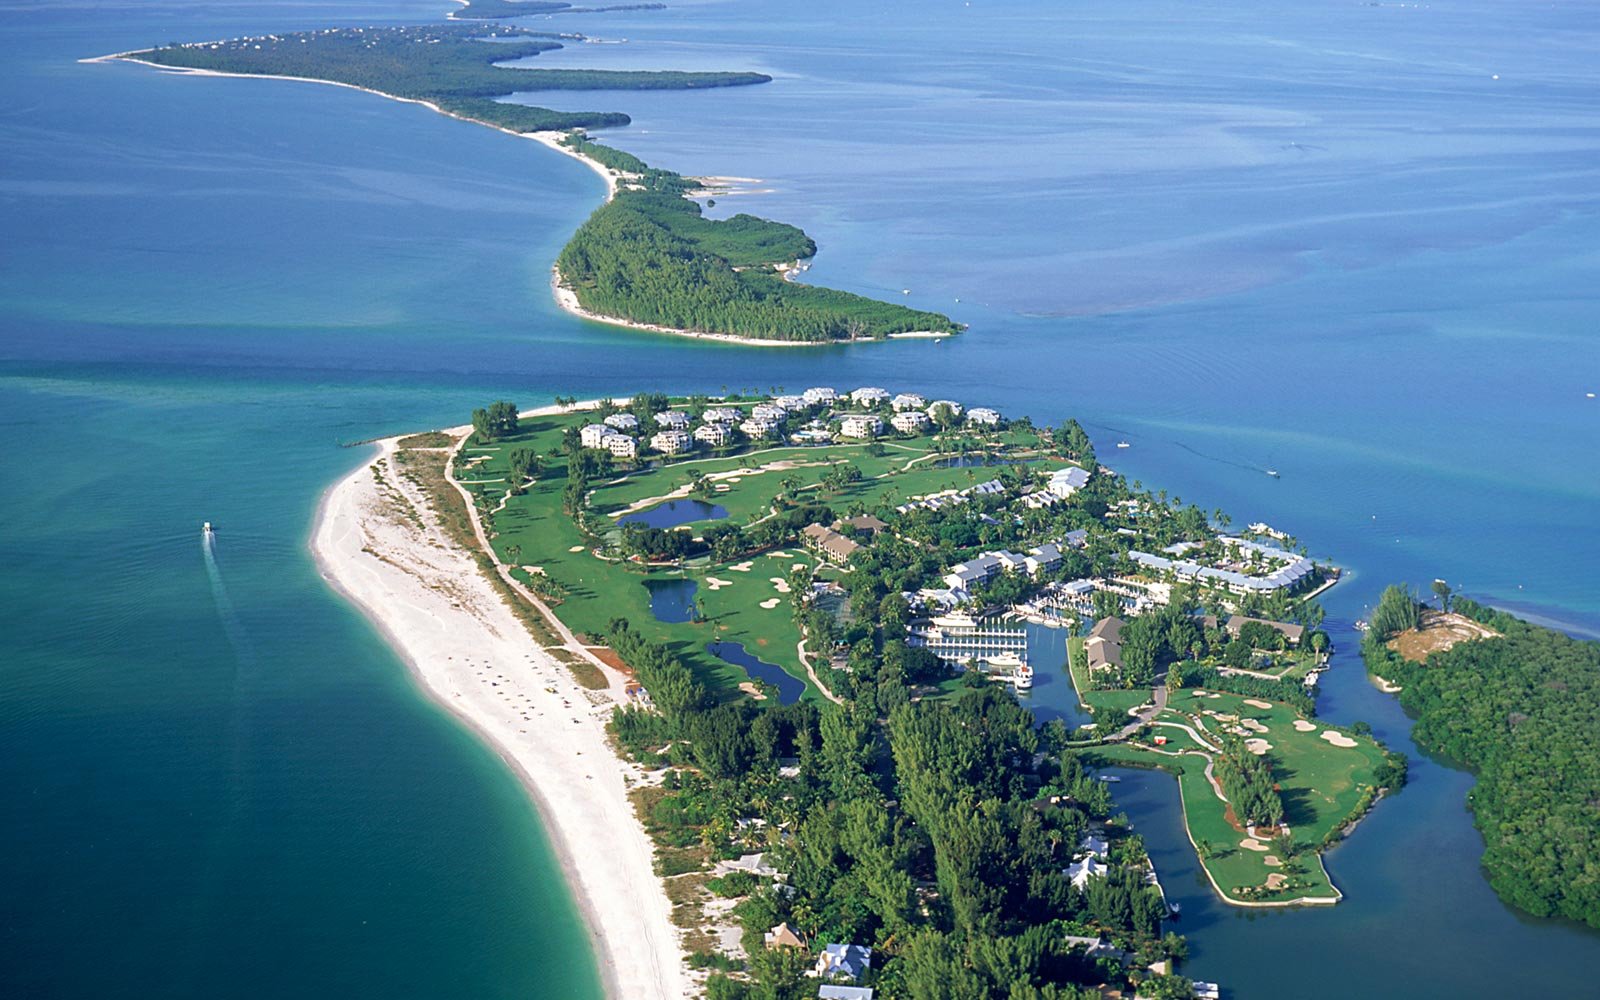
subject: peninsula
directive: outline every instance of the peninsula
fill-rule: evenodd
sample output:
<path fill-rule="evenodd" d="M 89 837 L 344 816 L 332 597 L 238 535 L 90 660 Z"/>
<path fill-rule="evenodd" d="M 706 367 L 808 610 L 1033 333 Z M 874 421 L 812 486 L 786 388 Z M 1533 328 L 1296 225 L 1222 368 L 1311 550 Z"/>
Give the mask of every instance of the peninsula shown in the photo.
<path fill-rule="evenodd" d="M 1222 898 L 1237 905 L 1317 902 L 1332 892 L 1315 854 L 1375 799 L 1393 762 L 1363 733 L 1307 723 L 1325 640 L 1312 596 L 1332 570 L 1266 541 L 1223 533 L 1224 519 L 1138 489 L 1099 465 L 1082 427 L 1043 428 L 985 407 L 866 386 L 847 393 L 819 386 L 795 394 L 568 401 L 527 414 L 502 401 L 473 413 L 472 426 L 385 442 L 377 458 L 331 493 L 316 543 L 328 573 L 396 637 L 431 692 L 515 760 L 564 845 L 606 843 L 607 872 L 572 865 L 608 968 L 647 941 L 653 979 L 623 995 L 671 995 L 686 982 L 716 998 L 786 993 L 808 973 L 867 987 L 928 977 L 962 984 L 961 996 L 1003 996 L 1020 981 L 1084 997 L 1103 986 L 1137 986 L 1145 996 L 1191 996 L 1194 987 L 1174 971 L 1184 952 L 1139 836 L 1119 820 L 1095 766 L 1156 764 L 1180 771 L 1190 831 Z M 1025 703 L 1037 670 L 1066 670 L 1030 657 L 1026 623 L 1069 630 L 1075 648 L 1093 645 L 1084 699 L 1098 708 L 1091 730 L 1037 725 Z M 1196 570 L 1180 581 L 1135 558 L 1146 548 L 1185 551 L 1194 566 L 1235 566 L 1232 591 Z M 644 909 L 622 916 L 618 885 L 655 878 Z M 1115 668 L 1104 668 L 1108 622 L 1121 628 Z M 998 968 L 991 956 L 1028 941 L 1027 957 Z"/>
<path fill-rule="evenodd" d="M 484 21 L 570 7 L 561 4 L 472 4 L 456 15 L 479 20 L 412 27 L 340 28 L 171 45 L 101 57 L 197 74 L 245 76 L 338 84 L 428 107 L 442 114 L 564 147 L 608 177 L 608 198 L 561 253 L 554 289 L 563 308 L 590 320 L 629 328 L 767 346 L 869 341 L 897 335 L 949 335 L 962 328 L 946 316 L 788 280 L 791 266 L 814 255 L 816 243 L 794 227 L 742 214 L 723 220 L 706 219 L 700 204 L 686 196 L 700 186 L 677 173 L 652 169 L 633 156 L 592 142 L 581 130 L 627 125 L 629 117 L 617 112 L 563 112 L 504 100 L 516 94 L 556 91 L 684 90 L 764 84 L 772 78 L 761 73 L 540 69 L 516 65 L 583 36 L 542 32 Z"/>

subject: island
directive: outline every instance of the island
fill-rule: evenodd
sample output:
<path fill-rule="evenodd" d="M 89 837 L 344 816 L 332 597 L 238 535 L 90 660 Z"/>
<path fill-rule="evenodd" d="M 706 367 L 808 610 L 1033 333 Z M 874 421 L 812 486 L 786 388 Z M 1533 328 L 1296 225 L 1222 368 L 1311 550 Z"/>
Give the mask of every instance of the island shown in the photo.
<path fill-rule="evenodd" d="M 1177 971 L 1186 950 L 1140 836 L 1116 811 L 1101 767 L 1160 766 L 1178 773 L 1189 829 L 1221 898 L 1235 905 L 1286 905 L 1338 898 L 1316 858 L 1404 769 L 1363 732 L 1309 722 L 1327 643 L 1314 596 L 1335 570 L 1259 533 L 1228 534 L 1226 517 L 1147 490 L 1103 467 L 1076 421 L 1045 428 L 987 407 L 869 385 L 846 392 L 817 385 L 803 391 L 558 402 L 528 413 L 503 400 L 474 411 L 470 426 L 383 441 L 377 457 L 330 492 L 315 545 L 327 573 L 393 635 L 432 694 L 502 748 L 541 803 L 597 936 L 597 950 L 619 996 L 678 995 L 687 985 L 712 997 L 817 995 L 818 985 L 898 996 L 1010 997 L 1019 985 L 1053 997 L 1097 997 L 1110 988 L 1163 997 L 1217 995 Z M 1040 725 L 1027 704 L 1038 671 L 1070 668 L 1031 656 L 1027 629 L 1066 629 L 1094 722 L 1076 732 L 1059 720 Z M 1183 555 L 1165 570 L 1144 556 Z"/>
<path fill-rule="evenodd" d="M 1562 917 L 1600 929 L 1600 753 L 1594 741 L 1594 720 L 1600 717 L 1600 642 L 1580 639 L 1518 619 L 1514 615 L 1457 595 L 1441 580 L 1432 585 L 1439 607 L 1426 607 L 1411 590 L 1398 585 L 1387 588 L 1372 615 L 1362 648 L 1370 674 L 1416 718 L 1413 738 L 1421 746 L 1473 771 L 1478 778 L 1467 801 L 1486 844 L 1481 866 L 1495 892 L 1509 904 L 1539 917 Z"/>
<path fill-rule="evenodd" d="M 517 64 L 584 38 L 486 22 L 490 20 L 572 8 L 563 4 L 478 2 L 455 14 L 468 20 L 428 26 L 340 28 L 171 45 L 116 54 L 86 61 L 122 60 L 188 73 L 310 81 L 341 85 L 424 106 L 443 114 L 542 142 L 584 160 L 607 179 L 607 199 L 560 254 L 552 287 L 562 308 L 598 323 L 754 346 L 800 346 L 880 340 L 892 336 L 947 336 L 963 328 L 947 316 L 793 281 L 801 263 L 816 254 L 816 243 L 797 228 L 743 214 L 720 220 L 707 219 L 696 194 L 711 206 L 716 190 L 673 172 L 652 169 L 634 156 L 593 142 L 585 130 L 627 125 L 629 116 L 618 112 L 563 112 L 505 100 L 517 94 L 562 91 L 684 90 L 757 85 L 772 79 L 761 73 L 538 69 Z"/>

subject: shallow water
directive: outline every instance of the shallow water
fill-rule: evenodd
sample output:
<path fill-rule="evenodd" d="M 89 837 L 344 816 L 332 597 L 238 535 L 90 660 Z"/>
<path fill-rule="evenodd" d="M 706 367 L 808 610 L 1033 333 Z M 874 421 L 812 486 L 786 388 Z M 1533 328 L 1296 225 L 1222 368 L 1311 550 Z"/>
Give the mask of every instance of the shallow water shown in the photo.
<path fill-rule="evenodd" d="M 8 994 L 280 996 L 313 981 L 350 996 L 589 996 L 598 989 L 575 912 L 521 790 L 500 762 L 420 697 L 376 634 L 321 583 L 304 548 L 317 495 L 361 457 L 338 444 L 451 423 L 489 400 L 823 384 L 911 389 L 1053 421 L 1076 415 L 1115 468 L 1246 522 L 1264 518 L 1353 570 L 1325 599 L 1341 649 L 1320 702 L 1333 721 L 1368 720 L 1388 743 L 1410 751 L 1403 714 L 1364 680 L 1349 627 L 1388 581 L 1446 577 L 1469 592 L 1580 631 L 1599 632 L 1600 403 L 1597 365 L 1595 27 L 1582 8 L 1474 1 L 1424 7 L 1072 4 L 927 4 L 911 18 L 888 6 L 687 4 L 662 12 L 556 18 L 557 27 L 631 39 L 627 45 L 573 47 L 545 63 L 765 70 L 773 85 L 689 94 L 561 94 L 546 104 L 627 109 L 637 122 L 610 140 L 671 169 L 763 179 L 713 211 L 753 211 L 805 225 L 823 247 L 809 279 L 947 311 L 973 328 L 955 341 L 762 351 L 605 330 L 561 315 L 547 295 L 548 262 L 602 193 L 587 168 L 529 143 L 356 92 L 294 83 L 185 78 L 75 59 L 159 41 L 439 16 L 431 3 L 168 3 L 8 7 L 0 172 L 0 421 L 12 431 L 0 473 L 0 637 L 1 880 L 11 921 L 0 947 Z M 1328 911 L 1256 914 L 1221 907 L 1195 885 L 1169 778 L 1125 782 L 1117 789 L 1182 898 L 1195 975 L 1224 982 L 1238 996 L 1480 996 L 1503 987 L 1572 992 L 1600 970 L 1600 936 L 1505 910 L 1477 871 L 1481 844 L 1462 803 L 1471 777 L 1413 756 L 1412 782 L 1327 859 L 1348 901 Z M 205 519 L 219 524 L 212 577 L 197 535 Z"/>

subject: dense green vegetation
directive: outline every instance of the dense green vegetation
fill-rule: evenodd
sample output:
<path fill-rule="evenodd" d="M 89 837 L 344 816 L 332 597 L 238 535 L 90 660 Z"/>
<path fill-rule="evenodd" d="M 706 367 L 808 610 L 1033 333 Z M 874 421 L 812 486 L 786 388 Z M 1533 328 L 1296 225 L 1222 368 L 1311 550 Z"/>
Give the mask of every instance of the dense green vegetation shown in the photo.
<path fill-rule="evenodd" d="M 614 199 L 594 212 L 560 254 L 557 268 L 584 308 L 599 315 L 677 329 L 770 339 L 817 342 L 866 338 L 913 331 L 955 332 L 959 327 L 947 317 L 852 294 L 785 281 L 773 265 L 810 258 L 817 248 L 801 229 L 741 213 L 725 220 L 704 219 L 700 205 L 682 196 L 691 183 L 676 173 L 651 169 L 640 159 L 575 135 L 565 141 L 569 147 L 625 175 L 626 181 Z"/>
<path fill-rule="evenodd" d="M 1415 601 L 1401 588 L 1390 588 L 1373 619 L 1363 650 L 1370 670 L 1401 685 L 1400 702 L 1417 720 L 1412 736 L 1419 745 L 1468 765 L 1478 776 L 1468 800 L 1485 841 L 1483 866 L 1493 888 L 1506 901 L 1537 916 L 1562 916 L 1600 928 L 1600 747 L 1595 738 L 1595 720 L 1600 718 L 1600 643 L 1576 640 L 1458 596 L 1454 610 L 1498 631 L 1503 637 L 1459 642 L 1447 650 L 1431 652 L 1424 663 L 1404 659 L 1385 644 L 1396 626 L 1417 622 Z"/>
<path fill-rule="evenodd" d="M 510 68 L 501 64 L 561 48 L 561 36 L 505 26 L 451 24 L 438 26 L 349 28 L 270 35 L 207 43 L 175 44 L 132 53 L 131 57 L 160 65 L 234 73 L 288 76 L 350 84 L 396 97 L 431 102 L 449 114 L 517 132 L 627 125 L 629 117 L 617 112 L 561 112 L 495 100 L 517 93 L 559 90 L 602 90 L 691 89 L 767 83 L 770 78 L 759 73 L 607 71 L 603 70 Z"/>

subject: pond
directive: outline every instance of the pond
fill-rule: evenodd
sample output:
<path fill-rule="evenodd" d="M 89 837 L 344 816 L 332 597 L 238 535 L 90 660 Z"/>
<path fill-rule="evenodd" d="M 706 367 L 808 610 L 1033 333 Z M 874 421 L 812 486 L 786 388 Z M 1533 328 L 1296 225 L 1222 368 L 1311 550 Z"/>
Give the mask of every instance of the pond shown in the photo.
<path fill-rule="evenodd" d="M 670 623 L 692 622 L 695 595 L 699 586 L 694 580 L 683 578 L 669 579 L 647 579 L 642 582 L 650 593 L 650 610 L 658 621 Z"/>
<path fill-rule="evenodd" d="M 620 523 L 639 523 L 651 528 L 668 529 L 696 521 L 726 518 L 729 513 L 723 506 L 696 499 L 683 499 L 670 501 L 619 519 Z"/>
<path fill-rule="evenodd" d="M 707 645 L 707 651 L 727 662 L 745 669 L 751 676 L 776 688 L 779 702 L 783 704 L 792 704 L 799 700 L 805 689 L 805 683 L 788 674 L 779 667 L 761 660 L 748 652 L 742 644 L 734 642 L 712 642 Z"/>

